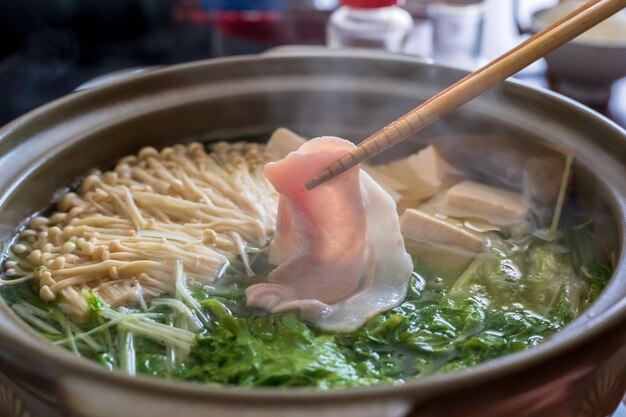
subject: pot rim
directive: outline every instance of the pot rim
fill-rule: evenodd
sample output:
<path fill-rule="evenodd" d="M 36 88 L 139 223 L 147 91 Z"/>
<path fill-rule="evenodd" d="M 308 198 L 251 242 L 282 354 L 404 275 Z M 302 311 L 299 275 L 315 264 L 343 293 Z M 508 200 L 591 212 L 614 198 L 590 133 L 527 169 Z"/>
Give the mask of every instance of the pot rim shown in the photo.
<path fill-rule="evenodd" d="M 422 390 L 444 391 L 503 377 L 525 368 L 547 362 L 555 357 L 571 351 L 580 345 L 597 337 L 611 328 L 626 322 L 626 296 L 595 317 L 578 316 L 568 327 L 575 323 L 585 324 L 576 332 L 564 332 L 556 339 L 550 339 L 533 348 L 487 361 L 463 371 L 432 375 L 407 381 L 402 385 L 377 385 L 366 387 L 321 391 L 309 388 L 292 388 L 288 389 L 262 388 L 243 389 L 235 387 L 210 388 L 203 385 L 143 376 L 130 377 L 118 370 L 111 372 L 96 364 L 78 357 L 63 348 L 48 349 L 50 342 L 41 343 L 41 338 L 10 310 L 4 302 L 0 302 L 0 311 L 6 310 L 25 332 L 14 334 L 8 333 L 6 328 L 0 325 L 1 339 L 11 341 L 13 351 L 24 357 L 41 357 L 58 370 L 61 380 L 64 374 L 88 376 L 99 383 L 110 384 L 132 390 L 156 393 L 199 400 L 222 402 L 274 403 L 278 400 L 289 403 L 314 400 L 337 401 L 352 399 L 368 400 L 373 396 L 395 398 Z M 376 61 L 383 59 L 401 62 L 414 62 L 421 65 L 448 68 L 440 65 L 433 65 L 412 57 L 385 53 L 307 50 L 302 52 L 242 56 L 213 59 L 175 65 L 129 77 L 116 82 L 66 96 L 31 111 L 0 129 L 0 141 L 10 133 L 59 107 L 81 99 L 87 95 L 95 95 L 136 81 L 196 67 L 261 60 L 285 59 L 285 57 L 332 57 L 349 59 L 355 57 Z M 561 105 L 581 117 L 591 118 L 622 136 L 626 143 L 626 131 L 605 117 L 560 94 L 513 79 L 508 79 L 502 84 L 507 88 L 539 95 Z M 608 186 L 606 197 L 612 205 L 613 214 L 623 214 L 616 219 L 620 230 L 620 253 L 613 276 L 605 288 L 609 288 L 619 280 L 626 281 L 626 266 L 623 230 L 626 210 L 626 198 Z M 607 294 L 604 290 L 594 305 Z M 7 196 L 0 196 L 1 203 Z"/>

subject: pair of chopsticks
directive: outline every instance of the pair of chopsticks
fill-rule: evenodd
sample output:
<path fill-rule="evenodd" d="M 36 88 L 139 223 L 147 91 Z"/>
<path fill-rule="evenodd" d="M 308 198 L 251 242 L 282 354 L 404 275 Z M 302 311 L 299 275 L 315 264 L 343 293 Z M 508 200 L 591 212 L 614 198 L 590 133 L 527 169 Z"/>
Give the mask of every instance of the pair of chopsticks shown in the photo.
<path fill-rule="evenodd" d="M 591 0 L 572 13 L 533 36 L 513 49 L 444 90 L 375 133 L 358 145 L 355 150 L 331 164 L 306 184 L 306 188 L 310 190 L 395 145 L 414 133 L 449 113 L 512 75 L 626 7 L 626 0 Z"/>

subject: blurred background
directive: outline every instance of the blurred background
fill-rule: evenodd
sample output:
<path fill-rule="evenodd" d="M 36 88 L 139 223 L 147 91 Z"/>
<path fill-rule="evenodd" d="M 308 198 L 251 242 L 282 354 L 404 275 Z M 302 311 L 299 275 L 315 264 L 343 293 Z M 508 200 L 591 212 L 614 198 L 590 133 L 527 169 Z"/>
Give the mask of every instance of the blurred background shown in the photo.
<path fill-rule="evenodd" d="M 422 0 L 387 1 L 363 0 L 332 0 L 0 0 L 0 126 L 38 106 L 69 93 L 87 81 L 117 71 L 167 65 L 219 56 L 256 53 L 281 45 L 330 45 L 334 47 L 351 46 L 393 50 L 450 65 L 471 69 L 499 55 L 567 11 L 557 0 Z M 531 66 L 517 76 L 521 79 L 562 92 L 606 114 L 622 126 L 626 126 L 626 58 L 626 27 L 623 14 L 610 26 L 588 38 L 577 40 L 577 49 Z M 377 24 L 384 24 L 383 29 L 371 29 Z M 407 24 L 406 11 L 410 17 L 410 28 Z"/>

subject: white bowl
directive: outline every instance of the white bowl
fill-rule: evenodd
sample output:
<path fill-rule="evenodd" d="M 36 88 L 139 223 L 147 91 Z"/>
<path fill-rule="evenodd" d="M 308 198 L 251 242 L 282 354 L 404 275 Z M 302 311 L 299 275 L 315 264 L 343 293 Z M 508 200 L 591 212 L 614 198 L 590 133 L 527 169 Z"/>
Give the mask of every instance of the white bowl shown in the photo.
<path fill-rule="evenodd" d="M 590 105 L 601 105 L 608 102 L 611 86 L 616 80 L 626 76 L 626 10 L 622 10 L 617 14 L 546 56 L 548 67 L 548 72 L 554 87 L 561 92 L 577 100 Z M 554 7 L 540 10 L 533 15 L 529 32 L 536 33 L 568 14 L 585 3 L 584 1 L 570 0 L 560 3 Z"/>

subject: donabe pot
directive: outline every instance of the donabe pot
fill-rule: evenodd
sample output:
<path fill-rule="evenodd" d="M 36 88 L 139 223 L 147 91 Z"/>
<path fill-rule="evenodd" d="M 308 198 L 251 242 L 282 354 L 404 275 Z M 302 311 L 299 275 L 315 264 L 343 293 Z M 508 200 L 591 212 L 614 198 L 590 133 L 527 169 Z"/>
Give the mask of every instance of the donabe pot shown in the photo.
<path fill-rule="evenodd" d="M 0 301 L 0 415 L 21 416 L 167 417 L 176 416 L 395 416 L 604 416 L 614 410 L 626 389 L 626 273 L 623 242 L 626 207 L 626 133 L 601 116 L 565 98 L 509 80 L 424 131 L 383 158 L 398 157 L 434 141 L 453 156 L 455 149 L 467 149 L 469 155 L 488 156 L 493 166 L 470 162 L 469 170 L 503 177 L 541 141 L 576 153 L 573 198 L 599 221 L 594 231 L 617 260 L 617 271 L 601 297 L 577 320 L 540 346 L 455 373 L 427 377 L 400 385 L 320 392 L 306 389 L 257 389 L 215 388 L 143 377 L 130 378 L 119 372 L 110 372 L 40 338 Z M 178 142 L 238 138 L 259 139 L 281 125 L 307 136 L 332 134 L 358 141 L 463 76 L 460 71 L 424 63 L 409 57 L 360 52 L 312 51 L 211 60 L 166 68 L 65 97 L 19 118 L 0 131 L 0 240 L 5 247 L 22 220 L 34 212 L 46 208 L 59 192 L 93 168 L 108 169 L 118 158 L 148 145 L 161 147 Z"/>

